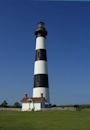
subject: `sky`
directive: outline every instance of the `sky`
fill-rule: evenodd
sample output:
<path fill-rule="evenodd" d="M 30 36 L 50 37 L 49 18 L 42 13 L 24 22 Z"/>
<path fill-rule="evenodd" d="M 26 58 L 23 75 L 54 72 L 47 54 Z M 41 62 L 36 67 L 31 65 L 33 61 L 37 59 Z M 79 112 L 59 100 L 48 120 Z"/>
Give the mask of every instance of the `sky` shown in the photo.
<path fill-rule="evenodd" d="M 34 70 L 35 48 L 35 37 L 34 32 L 36 28 L 38 22 L 41 21 L 45 22 L 45 26 L 48 32 L 48 35 L 46 39 L 46 43 L 48 63 L 49 88 L 50 90 L 50 99 L 52 104 L 64 105 L 67 104 L 90 104 L 90 2 L 80 2 L 50 1 L 39 1 L 19 0 L 0 0 L 0 103 L 2 103 L 5 99 L 10 105 L 17 101 L 20 101 L 23 97 L 26 92 L 30 96 L 32 96 L 33 83 L 34 79 Z"/>

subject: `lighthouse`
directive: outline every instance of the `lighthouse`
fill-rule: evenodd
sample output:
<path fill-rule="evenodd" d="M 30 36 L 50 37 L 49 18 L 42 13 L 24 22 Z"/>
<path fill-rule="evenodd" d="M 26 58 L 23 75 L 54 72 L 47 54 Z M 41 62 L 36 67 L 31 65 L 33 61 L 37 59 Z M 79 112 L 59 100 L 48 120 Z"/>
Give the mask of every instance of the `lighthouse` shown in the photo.
<path fill-rule="evenodd" d="M 47 62 L 46 45 L 45 40 L 46 42 L 47 31 L 45 27 L 45 24 L 43 22 L 39 22 L 35 31 L 36 45 L 35 50 L 35 54 L 34 71 L 34 75 L 33 92 L 32 97 L 29 97 L 26 93 L 25 95 L 21 101 L 22 103 L 22 111 L 38 111 L 42 110 L 42 109 L 50 106 L 49 91 L 49 84 L 48 77 Z"/>
<path fill-rule="evenodd" d="M 50 102 L 49 95 L 49 85 L 48 76 L 47 61 L 46 45 L 46 41 L 47 31 L 45 27 L 45 24 L 43 22 L 39 22 L 35 31 L 36 44 L 35 51 L 35 55 L 34 70 L 34 78 L 33 93 L 33 98 L 37 98 L 44 97 L 46 101 L 49 105 Z"/>

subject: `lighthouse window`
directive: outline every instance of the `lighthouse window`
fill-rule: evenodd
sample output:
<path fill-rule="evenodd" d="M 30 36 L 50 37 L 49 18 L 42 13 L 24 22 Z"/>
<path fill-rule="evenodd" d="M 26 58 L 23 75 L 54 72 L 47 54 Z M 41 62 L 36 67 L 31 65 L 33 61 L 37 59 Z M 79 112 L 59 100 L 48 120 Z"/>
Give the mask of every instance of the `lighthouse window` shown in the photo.
<path fill-rule="evenodd" d="M 38 59 L 40 56 L 40 52 L 38 50 L 37 55 Z"/>
<path fill-rule="evenodd" d="M 40 80 L 40 76 L 38 74 L 37 78 L 37 82 L 41 81 Z"/>

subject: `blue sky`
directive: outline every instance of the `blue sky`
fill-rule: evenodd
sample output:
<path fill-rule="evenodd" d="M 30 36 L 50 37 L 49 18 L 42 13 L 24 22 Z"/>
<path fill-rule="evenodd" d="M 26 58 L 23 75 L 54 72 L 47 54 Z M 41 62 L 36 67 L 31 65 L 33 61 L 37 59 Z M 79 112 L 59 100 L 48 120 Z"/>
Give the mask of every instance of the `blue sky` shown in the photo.
<path fill-rule="evenodd" d="M 5 98 L 10 104 L 21 100 L 25 93 L 28 93 L 31 97 L 32 93 L 33 83 L 34 78 L 33 73 L 34 66 L 35 48 L 35 39 L 34 32 L 36 25 L 40 20 L 45 22 L 48 33 L 46 44 L 47 47 L 48 63 L 49 82 L 51 103 L 56 104 L 74 104 L 78 103 L 82 104 L 86 103 L 90 103 L 90 2 L 64 2 L 56 1 L 58 2 L 53 1 L 53 2 L 47 1 L 49 2 L 43 2 L 39 1 L 39 2 L 34 1 L 30 2 L 29 0 L 1 0 L 0 3 L 0 104 Z"/>

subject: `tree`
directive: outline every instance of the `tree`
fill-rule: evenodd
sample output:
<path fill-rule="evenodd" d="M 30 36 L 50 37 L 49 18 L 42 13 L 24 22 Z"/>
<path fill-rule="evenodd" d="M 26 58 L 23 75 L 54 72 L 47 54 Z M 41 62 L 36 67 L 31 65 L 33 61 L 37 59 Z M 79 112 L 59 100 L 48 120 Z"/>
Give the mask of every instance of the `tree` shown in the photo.
<path fill-rule="evenodd" d="M 8 104 L 6 100 L 4 100 L 1 105 L 1 107 L 8 107 Z"/>
<path fill-rule="evenodd" d="M 21 104 L 19 102 L 15 102 L 14 105 L 15 108 L 21 108 Z"/>

